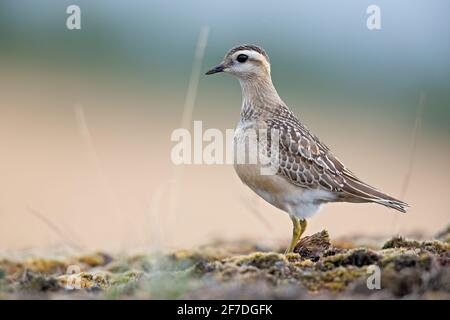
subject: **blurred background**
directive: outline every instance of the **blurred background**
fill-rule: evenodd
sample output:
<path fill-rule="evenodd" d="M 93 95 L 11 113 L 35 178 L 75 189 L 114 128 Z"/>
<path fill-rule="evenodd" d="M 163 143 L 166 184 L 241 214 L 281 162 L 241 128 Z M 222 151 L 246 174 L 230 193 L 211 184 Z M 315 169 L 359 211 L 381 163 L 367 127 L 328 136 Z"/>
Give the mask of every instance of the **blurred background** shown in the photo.
<path fill-rule="evenodd" d="M 327 228 L 332 238 L 357 235 L 387 237 L 397 233 L 431 236 L 450 222 L 449 198 L 450 162 L 450 2 L 445 0 L 419 1 L 279 1 L 271 3 L 252 1 L 98 1 L 2 0 L 0 7 L 0 250 L 42 249 L 66 246 L 83 250 L 100 249 L 115 251 L 187 248 L 218 239 L 290 240 L 292 223 L 285 214 L 259 199 L 239 181 L 231 166 L 221 165 L 174 166 L 170 159 L 172 131 L 180 126 L 199 33 L 202 27 L 209 29 L 201 70 L 217 64 L 229 48 L 240 43 L 253 43 L 264 47 L 271 58 L 273 81 L 284 101 L 334 152 L 359 177 L 382 190 L 411 204 L 409 212 L 403 215 L 383 207 L 369 204 L 329 204 L 309 222 L 308 235 Z M 191 120 L 203 120 L 203 128 L 234 128 L 239 116 L 241 95 L 238 81 L 226 74 L 200 78 Z M 368 31 L 366 9 L 371 3 L 381 7 L 381 31 Z M 66 9 L 71 3 L 81 7 L 81 30 L 68 30 Z M 423 112 L 417 117 L 421 91 L 426 97 Z M 417 135 L 415 154 L 411 159 L 414 142 L 414 131 Z M 410 178 L 407 188 L 403 187 L 409 171 Z M 418 119 L 422 125 L 414 129 Z"/>

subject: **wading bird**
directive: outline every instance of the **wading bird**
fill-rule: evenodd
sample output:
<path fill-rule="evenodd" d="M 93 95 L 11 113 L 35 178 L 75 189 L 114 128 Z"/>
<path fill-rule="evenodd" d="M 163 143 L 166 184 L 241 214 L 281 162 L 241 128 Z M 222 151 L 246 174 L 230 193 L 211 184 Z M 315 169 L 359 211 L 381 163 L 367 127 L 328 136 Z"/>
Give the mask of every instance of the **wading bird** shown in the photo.
<path fill-rule="evenodd" d="M 360 180 L 337 159 L 326 145 L 321 142 L 290 110 L 279 96 L 272 82 L 269 57 L 263 49 L 254 45 L 241 45 L 233 48 L 226 54 L 222 62 L 208 71 L 207 75 L 223 72 L 232 74 L 239 79 L 243 95 L 240 117 L 234 136 L 234 144 L 242 143 L 247 137 L 245 133 L 248 130 L 256 130 L 265 129 L 269 132 L 275 129 L 279 134 L 278 142 L 279 146 L 278 165 L 276 173 L 272 175 L 262 175 L 259 164 L 235 163 L 234 167 L 240 179 L 258 195 L 276 207 L 288 213 L 293 223 L 293 233 L 291 242 L 285 253 L 292 253 L 307 225 L 306 218 L 313 216 L 323 204 L 330 202 L 374 202 L 406 213 L 407 204 L 383 193 Z M 270 154 L 271 139 L 267 139 L 265 154 Z"/>

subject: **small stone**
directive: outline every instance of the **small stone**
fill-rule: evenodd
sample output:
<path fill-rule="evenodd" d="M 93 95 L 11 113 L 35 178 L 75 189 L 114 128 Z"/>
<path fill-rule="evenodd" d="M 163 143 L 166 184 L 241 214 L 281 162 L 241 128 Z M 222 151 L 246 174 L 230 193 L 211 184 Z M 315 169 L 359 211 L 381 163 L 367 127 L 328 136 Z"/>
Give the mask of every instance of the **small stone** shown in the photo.
<path fill-rule="evenodd" d="M 300 239 L 295 248 L 294 247 L 294 252 L 299 254 L 303 259 L 309 259 L 314 262 L 319 260 L 321 256 L 323 256 L 324 252 L 331 246 L 329 235 L 327 231 L 323 230 L 310 236 L 306 236 Z"/>

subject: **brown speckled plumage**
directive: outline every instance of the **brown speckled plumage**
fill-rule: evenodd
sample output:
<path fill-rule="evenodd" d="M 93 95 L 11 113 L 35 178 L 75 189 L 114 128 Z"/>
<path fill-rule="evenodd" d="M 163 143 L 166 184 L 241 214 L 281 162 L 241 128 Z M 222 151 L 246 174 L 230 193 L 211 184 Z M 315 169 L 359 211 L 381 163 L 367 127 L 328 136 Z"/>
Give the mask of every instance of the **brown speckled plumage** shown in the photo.
<path fill-rule="evenodd" d="M 279 158 L 280 166 L 278 173 L 291 183 L 302 188 L 315 189 L 320 189 L 332 192 L 336 197 L 335 201 L 358 202 L 375 202 L 404 212 L 407 204 L 381 192 L 361 181 L 333 154 L 327 146 L 323 143 L 295 116 L 284 102 L 280 99 L 273 86 L 269 74 L 267 78 L 261 77 L 247 81 L 240 81 L 243 88 L 243 104 L 241 112 L 241 122 L 252 122 L 259 123 L 258 127 L 265 127 L 269 130 L 274 129 L 279 130 L 280 136 Z M 263 55 L 269 64 L 269 57 L 263 49 L 254 45 L 242 45 L 231 48 L 224 59 L 228 59 L 241 50 L 253 50 Z M 266 152 L 270 155 L 270 143 Z"/>
<path fill-rule="evenodd" d="M 274 129 L 279 130 L 280 136 L 280 168 L 278 174 L 282 175 L 292 183 L 301 187 L 306 188 L 322 189 L 333 192 L 337 197 L 337 201 L 360 202 L 376 202 L 398 210 L 404 212 L 406 204 L 387 195 L 366 184 L 359 179 L 350 171 L 345 166 L 338 158 L 334 156 L 330 149 L 308 130 L 286 106 L 281 105 L 264 115 L 263 120 L 267 125 L 268 130 Z"/>
<path fill-rule="evenodd" d="M 306 220 L 317 212 L 322 204 L 329 202 L 374 202 L 405 213 L 407 204 L 381 192 L 358 179 L 330 150 L 327 146 L 308 130 L 292 112 L 279 96 L 271 80 L 271 69 L 268 56 L 264 50 L 254 45 L 242 45 L 233 48 L 227 53 L 221 64 L 211 69 L 207 74 L 226 72 L 236 76 L 240 82 L 243 95 L 240 119 L 235 132 L 234 145 L 239 146 L 248 143 L 247 131 L 257 132 L 257 141 L 251 142 L 249 150 L 264 157 L 271 156 L 271 152 L 277 152 L 278 155 L 275 168 L 271 175 L 261 174 L 262 163 L 235 163 L 235 170 L 242 181 L 263 199 L 290 215 L 293 225 L 293 234 L 290 246 L 286 252 L 293 252 L 296 245 L 307 225 Z M 278 138 L 270 136 L 275 132 L 279 133 Z M 268 139 L 262 139 L 264 133 Z M 261 129 L 267 130 L 261 134 Z"/>

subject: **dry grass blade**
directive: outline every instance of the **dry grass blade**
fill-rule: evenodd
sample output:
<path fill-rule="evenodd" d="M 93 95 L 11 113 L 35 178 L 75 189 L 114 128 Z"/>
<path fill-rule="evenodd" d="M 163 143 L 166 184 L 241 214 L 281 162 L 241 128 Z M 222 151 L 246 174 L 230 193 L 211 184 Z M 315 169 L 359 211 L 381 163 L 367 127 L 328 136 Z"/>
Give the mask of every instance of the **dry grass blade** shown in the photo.
<path fill-rule="evenodd" d="M 404 200 L 411 181 L 411 178 L 413 173 L 415 158 L 418 142 L 419 135 L 425 108 L 426 102 L 426 94 L 423 92 L 421 92 L 418 107 L 416 113 L 415 121 L 411 137 L 411 149 L 409 157 L 408 166 L 399 197 L 400 200 Z M 399 232 L 398 219 L 399 221 L 399 215 L 395 214 L 393 218 L 393 222 L 392 227 L 394 233 L 398 234 Z"/>
<path fill-rule="evenodd" d="M 202 63 L 208 38 L 209 28 L 208 26 L 203 26 L 200 30 L 195 52 L 195 55 L 187 92 L 183 109 L 183 113 L 181 121 L 181 127 L 184 128 L 189 129 L 191 124 L 194 107 L 198 89 L 198 84 L 200 79 Z M 175 166 L 170 180 L 168 195 L 169 196 L 168 203 L 168 213 L 166 217 L 169 226 L 175 225 L 177 210 L 178 212 L 180 187 L 182 176 L 182 166 Z M 166 238 L 170 240 L 171 238 L 171 230 L 167 230 Z M 157 199 L 153 199 L 153 201 L 158 201 Z"/>
<path fill-rule="evenodd" d="M 416 114 L 415 122 L 412 134 L 412 144 L 409 159 L 407 172 L 404 180 L 400 195 L 400 199 L 404 199 L 407 191 L 410 184 L 411 178 L 413 171 L 418 140 L 419 135 L 421 126 L 426 103 L 426 95 L 423 91 L 420 96 L 418 108 Z"/>
<path fill-rule="evenodd" d="M 37 218 L 50 228 L 64 243 L 65 244 L 73 249 L 80 251 L 84 248 L 80 244 L 79 246 L 79 241 L 75 241 L 67 239 L 67 232 L 66 232 L 62 230 L 54 223 L 44 215 L 38 211 L 32 208 L 27 208 L 27 211 Z"/>

